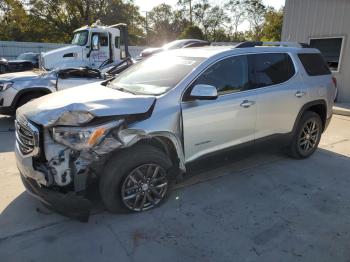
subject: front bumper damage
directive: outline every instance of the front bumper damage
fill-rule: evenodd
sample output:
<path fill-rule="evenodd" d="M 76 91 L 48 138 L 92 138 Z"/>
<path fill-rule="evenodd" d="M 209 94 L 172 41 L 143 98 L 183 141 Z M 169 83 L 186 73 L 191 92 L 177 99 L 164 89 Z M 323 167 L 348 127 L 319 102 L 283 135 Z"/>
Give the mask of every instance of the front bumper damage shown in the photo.
<path fill-rule="evenodd" d="M 23 157 L 18 146 L 18 143 L 16 143 L 15 151 L 17 166 L 20 172 L 21 179 L 28 193 L 43 203 L 48 207 L 63 215 L 79 220 L 87 223 L 92 206 L 92 203 L 84 195 L 74 191 L 69 191 L 64 193 L 57 187 L 55 188 L 50 185 L 50 178 L 48 177 L 50 174 L 35 170 L 33 167 L 33 157 Z M 76 189 L 85 187 L 85 179 L 83 179 L 78 175 L 74 178 L 76 179 L 75 186 Z M 84 174 L 85 178 L 88 174 Z"/>
<path fill-rule="evenodd" d="M 50 208 L 61 214 L 72 218 L 77 219 L 82 222 L 87 222 L 89 217 L 90 211 L 92 207 L 92 203 L 87 199 L 74 193 L 75 192 L 69 192 L 65 194 L 59 192 L 43 186 L 39 184 L 34 180 L 21 174 L 21 178 L 24 185 L 28 193 L 38 199 Z"/>
<path fill-rule="evenodd" d="M 93 204 L 87 198 L 87 193 L 90 185 L 97 181 L 99 175 L 103 174 L 103 167 L 111 152 L 132 146 L 139 141 L 143 139 L 149 139 L 163 137 L 171 140 L 175 147 L 180 151 L 180 142 L 175 137 L 165 133 L 159 132 L 152 134 L 140 129 L 133 129 L 125 125 L 121 125 L 110 131 L 99 144 L 89 150 L 78 151 L 67 146 L 55 142 L 51 136 L 48 128 L 41 128 L 41 131 L 37 130 L 38 136 L 39 149 L 37 155 L 24 155 L 21 150 L 20 145 L 20 137 L 17 133 L 21 131 L 17 127 L 20 117 L 17 117 L 16 124 L 16 144 L 15 151 L 18 169 L 19 169 L 23 183 L 29 193 L 59 213 L 81 221 L 87 221 Z M 180 168 L 185 166 L 181 160 Z"/>

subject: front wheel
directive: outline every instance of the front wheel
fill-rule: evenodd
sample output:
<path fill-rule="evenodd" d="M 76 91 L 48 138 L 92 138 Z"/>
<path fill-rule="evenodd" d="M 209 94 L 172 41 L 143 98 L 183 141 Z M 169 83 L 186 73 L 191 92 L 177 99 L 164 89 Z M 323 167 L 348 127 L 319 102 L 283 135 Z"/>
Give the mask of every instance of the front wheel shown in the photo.
<path fill-rule="evenodd" d="M 100 179 L 99 189 L 102 200 L 106 208 L 113 213 L 120 213 L 127 211 L 139 212 L 148 210 L 153 208 L 164 202 L 172 185 L 173 179 L 170 174 L 172 164 L 168 156 L 159 149 L 149 145 L 137 145 L 133 147 L 126 149 L 122 152 L 109 160 L 104 173 Z"/>
<path fill-rule="evenodd" d="M 299 123 L 290 146 L 290 155 L 295 158 L 299 159 L 306 158 L 312 155 L 316 150 L 320 141 L 322 132 L 323 131 L 322 122 L 320 117 L 316 112 L 307 111 L 302 117 Z"/>

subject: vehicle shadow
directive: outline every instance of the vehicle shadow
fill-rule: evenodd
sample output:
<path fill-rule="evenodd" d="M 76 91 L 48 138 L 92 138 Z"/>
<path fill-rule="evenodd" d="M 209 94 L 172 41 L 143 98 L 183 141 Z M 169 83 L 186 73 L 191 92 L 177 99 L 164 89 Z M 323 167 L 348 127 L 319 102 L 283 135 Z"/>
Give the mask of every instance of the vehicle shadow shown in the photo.
<path fill-rule="evenodd" d="M 285 167 L 288 171 L 288 174 L 281 173 L 281 177 L 274 175 L 275 184 L 282 185 L 286 187 L 300 186 L 304 182 L 304 178 L 298 182 L 298 175 L 304 172 L 308 174 L 308 182 L 309 186 L 313 186 L 311 181 L 316 181 L 316 187 L 328 186 L 330 178 L 339 183 L 342 188 L 350 186 L 350 178 L 348 178 L 347 170 L 350 170 L 350 158 L 324 149 L 319 149 L 316 154 L 309 159 L 303 160 L 296 160 L 290 159 L 279 152 L 277 153 L 255 153 L 250 155 L 238 156 L 230 155 L 208 158 L 196 164 L 199 165 L 190 170 L 188 176 L 176 185 L 174 195 L 178 191 L 187 190 L 190 186 L 215 180 L 215 184 L 221 185 L 225 185 L 227 179 L 234 180 L 234 184 L 238 187 L 246 178 L 247 172 L 251 174 L 250 182 L 257 186 L 256 192 L 266 190 L 260 187 L 259 176 L 261 179 L 260 169 L 267 165 L 272 170 Z M 31 230 L 66 221 L 72 221 L 71 219 L 60 215 L 46 208 L 37 200 L 32 197 L 26 192 L 22 192 L 12 201 L 6 206 L 0 215 L 0 241 L 12 235 Z M 94 207 L 92 214 L 99 214 L 105 212 L 101 203 L 96 195 L 94 202 Z M 249 198 L 254 200 L 256 205 L 267 200 L 257 195 Z M 313 167 L 318 165 L 327 167 L 319 171 L 310 172 Z M 289 179 L 293 179 L 294 184 L 290 185 L 286 184 Z M 199 193 L 206 199 L 208 192 L 203 192 Z M 297 166 L 298 170 L 293 171 L 289 166 Z M 234 201 L 244 201 L 244 195 L 241 200 L 237 199 Z M 159 208 L 167 208 L 166 204 Z M 168 203 L 170 207 L 175 203 Z M 175 201 L 172 197 L 169 202 Z M 18 186 L 20 186 L 19 177 L 18 179 Z M 325 200 L 319 199 L 320 203 Z M 303 210 L 299 211 L 302 215 Z M 330 160 L 325 164 L 327 159 Z M 242 187 L 246 186 L 245 182 Z"/>

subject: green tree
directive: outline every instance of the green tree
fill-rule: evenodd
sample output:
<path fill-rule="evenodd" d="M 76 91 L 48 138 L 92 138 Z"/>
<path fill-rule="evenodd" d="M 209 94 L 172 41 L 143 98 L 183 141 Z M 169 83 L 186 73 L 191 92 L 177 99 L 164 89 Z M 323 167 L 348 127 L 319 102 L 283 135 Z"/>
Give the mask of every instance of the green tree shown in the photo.
<path fill-rule="evenodd" d="M 276 10 L 272 8 L 271 8 L 266 12 L 265 16 L 265 20 L 262 29 L 262 41 L 280 41 L 281 39 L 282 28 L 283 22 L 283 9 L 279 10 Z"/>
<path fill-rule="evenodd" d="M 261 39 L 262 27 L 264 20 L 266 12 L 266 7 L 263 3 L 262 0 L 245 0 L 244 5 L 245 3 L 246 7 L 247 18 L 250 24 L 250 28 L 249 37 L 253 40 L 259 40 Z"/>
<path fill-rule="evenodd" d="M 195 21 L 197 24 L 203 31 L 205 39 L 212 40 L 216 33 L 216 31 L 223 28 L 222 26 L 229 21 L 229 19 L 221 6 L 211 6 L 207 0 L 201 0 L 194 5 L 193 9 Z"/>
<path fill-rule="evenodd" d="M 227 32 L 222 28 L 217 29 L 214 33 L 213 31 L 213 34 L 211 36 L 211 41 L 216 42 L 230 42 L 231 40 L 229 33 L 228 35 Z"/>
<path fill-rule="evenodd" d="M 245 0 L 229 0 L 225 5 L 228 15 L 230 19 L 231 28 L 230 32 L 234 34 L 238 32 L 238 28 L 243 22 L 246 18 L 247 14 L 247 7 L 245 3 Z"/>
<path fill-rule="evenodd" d="M 21 41 L 25 40 L 27 35 L 29 34 L 28 29 L 29 22 L 29 18 L 25 11 L 22 3 L 18 0 L 4 0 L 0 2 L 0 25 L 1 23 L 0 31 L 0 40 L 12 40 Z"/>
<path fill-rule="evenodd" d="M 181 33 L 185 27 L 189 25 L 189 21 L 185 19 L 180 11 L 174 11 L 170 5 L 164 4 L 155 7 L 149 12 L 148 17 L 150 28 L 151 28 L 149 37 L 153 45 L 161 45 L 168 42 L 176 39 Z"/>
<path fill-rule="evenodd" d="M 0 35 L 1 39 L 28 41 L 63 42 L 70 42 L 73 30 L 85 25 L 90 25 L 97 20 L 100 19 L 102 23 L 107 25 L 119 23 L 124 23 L 128 24 L 129 33 L 132 45 L 136 43 L 143 37 L 143 30 L 142 26 L 144 19 L 140 14 L 138 9 L 131 0 L 36 0 L 0 0 L 0 17 L 1 25 L 5 25 L 0 28 Z"/>
<path fill-rule="evenodd" d="M 182 11 L 184 12 L 188 12 L 189 16 L 189 20 L 191 25 L 193 25 L 193 0 L 178 0 L 178 5 L 182 7 Z"/>
<path fill-rule="evenodd" d="M 189 26 L 185 28 L 185 30 L 181 33 L 180 38 L 183 39 L 198 39 L 202 40 L 204 39 L 204 35 L 201 29 L 197 26 Z"/>

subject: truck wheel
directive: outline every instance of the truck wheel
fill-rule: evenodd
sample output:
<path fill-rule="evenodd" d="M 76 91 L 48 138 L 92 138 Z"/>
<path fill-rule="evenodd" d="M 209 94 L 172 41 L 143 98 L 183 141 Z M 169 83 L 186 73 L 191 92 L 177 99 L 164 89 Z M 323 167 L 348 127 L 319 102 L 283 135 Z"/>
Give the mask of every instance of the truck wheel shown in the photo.
<path fill-rule="evenodd" d="M 40 97 L 44 95 L 45 94 L 39 93 L 28 93 L 30 94 L 25 94 L 21 96 L 17 104 L 16 109 L 22 106 L 30 101 Z"/>
<path fill-rule="evenodd" d="M 290 154 L 293 158 L 300 159 L 306 158 L 312 155 L 316 150 L 320 141 L 323 127 L 322 126 L 322 122 L 320 117 L 316 112 L 307 111 L 301 118 L 295 133 L 293 137 L 292 142 L 290 146 Z"/>
<path fill-rule="evenodd" d="M 174 181 L 170 171 L 172 164 L 168 156 L 159 149 L 149 145 L 143 145 L 141 144 L 127 149 L 111 158 L 107 164 L 99 183 L 99 189 L 102 200 L 106 208 L 113 213 L 136 212 L 146 211 L 159 205 L 166 199 Z"/>

